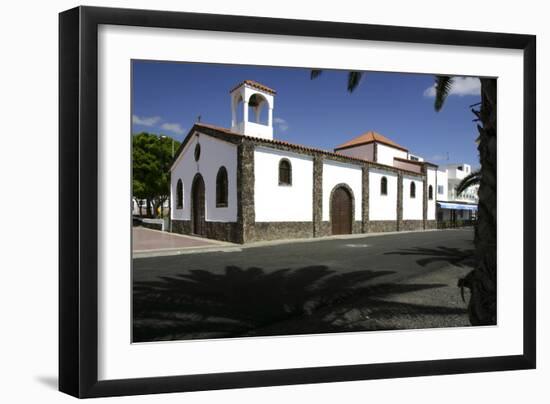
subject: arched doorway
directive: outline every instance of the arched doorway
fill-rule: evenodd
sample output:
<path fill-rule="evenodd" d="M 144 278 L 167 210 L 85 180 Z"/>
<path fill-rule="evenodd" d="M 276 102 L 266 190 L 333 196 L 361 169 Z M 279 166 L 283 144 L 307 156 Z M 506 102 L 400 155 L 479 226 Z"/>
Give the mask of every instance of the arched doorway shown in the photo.
<path fill-rule="evenodd" d="M 338 186 L 332 191 L 331 198 L 331 219 L 332 233 L 333 235 L 344 234 L 351 234 L 352 232 L 353 198 L 350 190 L 349 190 L 344 186 Z"/>
<path fill-rule="evenodd" d="M 201 236 L 206 236 L 205 215 L 205 185 L 202 177 L 200 174 L 196 174 L 192 184 L 191 207 L 191 219 L 192 233 Z"/>

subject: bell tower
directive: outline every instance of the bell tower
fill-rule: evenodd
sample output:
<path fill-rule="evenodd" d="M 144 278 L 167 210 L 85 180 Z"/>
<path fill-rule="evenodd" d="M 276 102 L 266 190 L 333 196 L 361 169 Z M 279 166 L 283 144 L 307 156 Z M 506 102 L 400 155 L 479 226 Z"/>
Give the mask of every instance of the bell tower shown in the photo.
<path fill-rule="evenodd" d="M 274 97 L 276 91 L 260 83 L 250 80 L 245 80 L 230 91 L 232 116 L 231 125 L 231 130 L 242 135 L 262 138 L 272 140 L 273 138 L 273 117 Z"/>

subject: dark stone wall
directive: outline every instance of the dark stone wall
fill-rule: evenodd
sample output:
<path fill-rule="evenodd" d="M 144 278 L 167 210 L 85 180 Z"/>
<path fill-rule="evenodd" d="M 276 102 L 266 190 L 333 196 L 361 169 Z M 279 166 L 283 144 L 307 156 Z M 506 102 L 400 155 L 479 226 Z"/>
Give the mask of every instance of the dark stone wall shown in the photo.
<path fill-rule="evenodd" d="M 322 217 L 322 189 L 323 167 L 323 159 L 321 155 L 315 155 L 313 162 L 313 237 L 319 237 L 322 233 L 321 227 Z"/>
<path fill-rule="evenodd" d="M 332 234 L 332 230 L 331 223 L 330 221 L 324 221 L 320 223 L 320 228 L 319 237 L 329 236 Z"/>
<path fill-rule="evenodd" d="M 180 234 L 191 234 L 191 221 L 189 220 L 177 220 L 173 219 L 172 222 L 172 232 Z"/>
<path fill-rule="evenodd" d="M 254 182 L 255 178 L 254 169 L 254 143 L 246 140 L 238 146 L 237 167 L 237 198 L 238 208 L 237 213 L 238 233 L 237 235 L 238 243 L 246 243 L 249 239 L 249 233 L 255 222 L 254 193 Z"/>
<path fill-rule="evenodd" d="M 206 238 L 237 243 L 241 243 L 240 238 L 242 233 L 237 222 L 214 222 L 206 221 L 205 224 Z M 191 220 L 172 220 L 172 232 L 183 234 L 192 235 L 191 230 Z"/>
<path fill-rule="evenodd" d="M 362 216 L 362 221 L 361 232 L 365 233 L 369 231 L 368 227 L 369 219 L 369 166 L 362 166 L 362 201 L 361 206 Z"/>
<path fill-rule="evenodd" d="M 264 241 L 284 239 L 309 238 L 313 238 L 313 231 L 314 227 L 313 222 L 257 222 L 248 226 L 246 242 L 259 241 Z"/>
<path fill-rule="evenodd" d="M 139 226 L 155 230 L 162 230 L 162 224 L 158 223 L 150 223 L 141 221 L 139 224 Z"/>
<path fill-rule="evenodd" d="M 425 229 L 437 229 L 437 220 L 427 220 L 426 223 Z"/>
<path fill-rule="evenodd" d="M 423 230 L 424 226 L 424 221 L 422 220 L 403 220 L 400 225 L 400 231 L 402 231 Z"/>
<path fill-rule="evenodd" d="M 396 208 L 397 212 L 397 221 L 396 226 L 398 231 L 402 230 L 403 214 L 403 176 L 402 172 L 398 172 L 397 191 L 397 204 Z"/>
<path fill-rule="evenodd" d="M 332 234 L 332 225 L 330 221 L 322 221 L 320 227 L 320 232 L 318 236 L 316 237 L 322 237 L 331 236 Z M 363 225 L 362 221 L 355 221 L 355 219 L 352 223 L 352 234 L 357 234 L 364 233 L 362 229 Z"/>
<path fill-rule="evenodd" d="M 395 220 L 377 220 L 373 221 L 370 221 L 368 226 L 369 230 L 370 233 L 387 232 L 398 231 L 397 223 L 399 223 Z"/>
<path fill-rule="evenodd" d="M 423 165 L 421 171 L 422 169 L 423 179 L 423 228 L 426 229 L 427 223 L 428 198 L 428 194 L 427 173 L 427 166 Z"/>

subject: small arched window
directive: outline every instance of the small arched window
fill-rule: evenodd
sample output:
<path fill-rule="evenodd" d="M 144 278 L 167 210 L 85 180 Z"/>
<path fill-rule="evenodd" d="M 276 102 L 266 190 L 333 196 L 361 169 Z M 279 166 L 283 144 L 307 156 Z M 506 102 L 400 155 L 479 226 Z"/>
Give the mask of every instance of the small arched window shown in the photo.
<path fill-rule="evenodd" d="M 286 159 L 281 159 L 279 163 L 279 185 L 292 185 L 292 170 L 290 161 Z"/>
<path fill-rule="evenodd" d="M 228 207 L 228 177 L 226 168 L 223 165 L 218 171 L 216 179 L 216 207 Z"/>
<path fill-rule="evenodd" d="M 416 186 L 414 181 L 411 181 L 410 186 L 410 198 L 415 198 L 416 194 Z"/>
<path fill-rule="evenodd" d="M 380 194 L 383 195 L 387 195 L 387 179 L 386 177 L 382 177 L 381 179 L 380 186 Z"/>
<path fill-rule="evenodd" d="M 201 148 L 200 143 L 197 143 L 194 150 L 194 155 L 195 161 L 198 161 L 200 157 L 201 152 Z"/>
<path fill-rule="evenodd" d="M 183 207 L 183 184 L 181 179 L 178 179 L 177 185 L 176 188 L 176 209 L 182 209 Z"/>
<path fill-rule="evenodd" d="M 431 185 L 429 185 L 428 190 L 428 196 L 429 200 L 433 200 L 433 186 Z"/>

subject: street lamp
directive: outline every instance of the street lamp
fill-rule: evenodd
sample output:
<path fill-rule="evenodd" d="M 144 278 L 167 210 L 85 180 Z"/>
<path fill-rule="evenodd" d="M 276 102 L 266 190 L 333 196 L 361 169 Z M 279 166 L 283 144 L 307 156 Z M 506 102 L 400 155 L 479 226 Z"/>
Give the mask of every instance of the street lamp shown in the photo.
<path fill-rule="evenodd" d="M 172 142 L 172 156 L 171 156 L 173 159 L 174 155 L 174 139 L 172 138 L 170 138 Z M 164 135 L 160 135 L 160 138 L 163 139 L 167 138 L 168 137 Z"/>
<path fill-rule="evenodd" d="M 172 204 L 171 197 L 168 199 L 169 203 L 169 224 L 170 232 L 172 232 L 172 223 L 171 216 Z M 172 138 L 170 138 L 172 142 L 172 160 L 174 157 L 174 139 Z M 164 135 L 160 135 L 160 139 L 164 139 L 168 137 Z M 170 186 L 171 188 L 171 185 Z"/>

